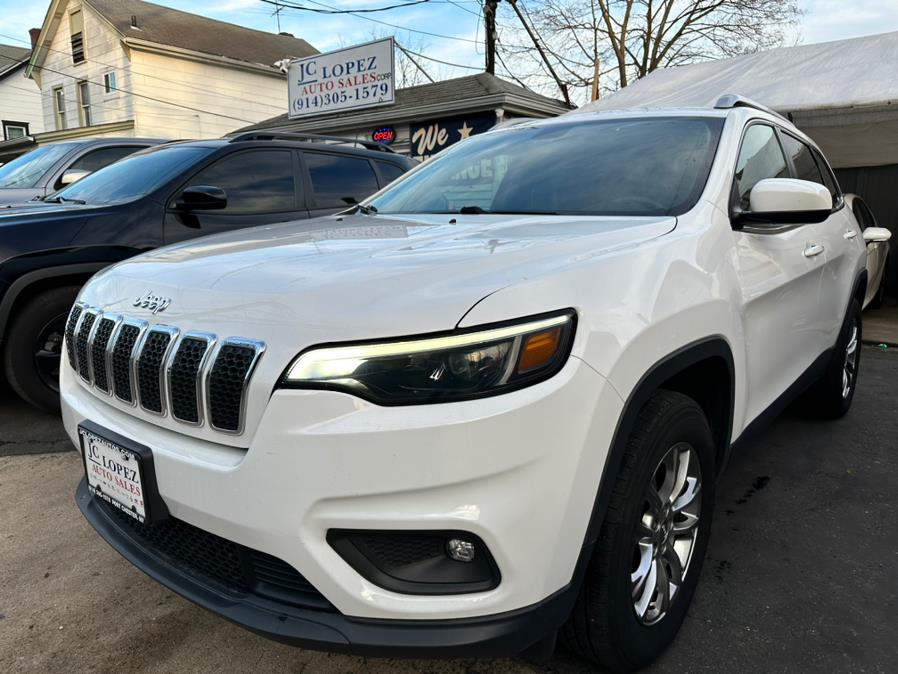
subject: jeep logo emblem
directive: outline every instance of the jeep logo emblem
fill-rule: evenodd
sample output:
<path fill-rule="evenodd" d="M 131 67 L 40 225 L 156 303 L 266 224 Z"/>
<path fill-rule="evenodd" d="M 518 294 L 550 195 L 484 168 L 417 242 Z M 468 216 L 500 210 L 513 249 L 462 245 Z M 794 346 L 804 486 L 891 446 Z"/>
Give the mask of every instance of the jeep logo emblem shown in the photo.
<path fill-rule="evenodd" d="M 149 310 L 155 315 L 165 310 L 171 303 L 171 299 L 169 298 L 156 295 L 151 292 L 147 292 L 142 296 L 138 297 L 134 302 L 132 306 Z"/>

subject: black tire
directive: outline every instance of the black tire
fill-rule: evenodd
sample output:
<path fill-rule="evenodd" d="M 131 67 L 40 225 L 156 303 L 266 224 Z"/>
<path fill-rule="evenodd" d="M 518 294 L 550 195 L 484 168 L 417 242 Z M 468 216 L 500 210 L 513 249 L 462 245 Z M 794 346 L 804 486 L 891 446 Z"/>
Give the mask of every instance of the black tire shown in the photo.
<path fill-rule="evenodd" d="M 32 296 L 17 308 L 8 325 L 3 352 L 3 365 L 8 382 L 15 392 L 24 400 L 34 406 L 50 412 L 59 412 L 58 373 L 58 362 L 55 367 L 57 381 L 53 382 L 53 352 L 61 353 L 62 345 L 60 326 L 63 327 L 80 288 L 76 286 L 65 286 L 42 291 Z"/>
<path fill-rule="evenodd" d="M 804 408 L 815 416 L 825 419 L 839 419 L 849 411 L 855 394 L 861 361 L 862 319 L 861 304 L 856 300 L 852 300 L 825 372 L 821 379 L 805 394 Z M 845 388 L 845 375 L 847 371 L 849 352 L 853 344 L 854 364 L 847 392 Z"/>
<path fill-rule="evenodd" d="M 682 394 L 662 390 L 657 392 L 641 410 L 635 429 L 628 441 L 598 540 L 573 612 L 561 633 L 567 647 L 580 655 L 614 671 L 633 671 L 650 663 L 672 642 L 684 619 L 698 581 L 709 538 L 714 503 L 716 450 L 709 424 L 702 410 L 694 400 Z M 654 480 L 656 484 L 661 460 L 674 450 L 681 451 L 683 447 L 691 448 L 690 456 L 700 469 L 700 490 L 694 500 L 700 507 L 695 536 L 680 587 L 666 611 L 654 623 L 646 624 L 647 611 L 642 619 L 638 618 L 635 597 L 644 595 L 631 585 L 631 573 L 637 573 L 637 540 L 644 540 L 639 526 L 646 516 L 648 486 Z M 662 531 L 659 548 L 664 549 L 669 532 Z"/>

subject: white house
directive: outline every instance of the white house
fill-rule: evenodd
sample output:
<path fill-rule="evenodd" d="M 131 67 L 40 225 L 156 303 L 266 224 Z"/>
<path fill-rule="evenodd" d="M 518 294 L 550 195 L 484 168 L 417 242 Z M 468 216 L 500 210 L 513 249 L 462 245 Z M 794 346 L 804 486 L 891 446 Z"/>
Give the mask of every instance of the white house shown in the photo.
<path fill-rule="evenodd" d="M 26 137 L 32 134 L 39 133 L 43 130 L 43 116 L 41 106 L 41 92 L 35 82 L 23 76 L 31 53 L 30 49 L 0 44 L 0 124 L 2 124 L 2 136 L 0 140 L 9 140 Z"/>
<path fill-rule="evenodd" d="M 287 109 L 287 81 L 277 62 L 318 53 L 309 43 L 286 34 L 266 33 L 137 0 L 52 0 L 26 72 L 41 88 L 45 132 L 37 141 L 44 142 L 82 136 L 131 136 L 169 138 L 217 137 L 244 125 L 266 119 Z"/>

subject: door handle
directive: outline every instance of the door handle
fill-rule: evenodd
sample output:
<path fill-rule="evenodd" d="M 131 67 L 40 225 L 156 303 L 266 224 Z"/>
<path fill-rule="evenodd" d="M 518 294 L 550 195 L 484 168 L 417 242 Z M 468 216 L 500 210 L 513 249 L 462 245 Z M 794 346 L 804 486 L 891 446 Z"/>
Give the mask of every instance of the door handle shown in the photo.
<path fill-rule="evenodd" d="M 857 232 L 856 231 L 852 229 L 848 229 L 843 235 L 846 240 L 850 240 L 856 238 L 857 234 Z"/>
<path fill-rule="evenodd" d="M 808 258 L 816 256 L 824 252 L 824 248 L 822 245 L 815 243 L 808 243 L 805 248 L 803 252 L 804 256 Z"/>

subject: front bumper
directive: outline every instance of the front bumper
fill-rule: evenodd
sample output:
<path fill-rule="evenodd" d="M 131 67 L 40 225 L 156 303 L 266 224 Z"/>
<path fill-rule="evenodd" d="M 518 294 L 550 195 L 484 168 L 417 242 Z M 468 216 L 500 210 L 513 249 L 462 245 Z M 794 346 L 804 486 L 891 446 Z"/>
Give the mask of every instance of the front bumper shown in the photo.
<path fill-rule="evenodd" d="M 123 527 L 88 491 L 83 479 L 74 495 L 81 512 L 98 533 L 127 560 L 152 578 L 188 600 L 262 636 L 285 643 L 319 650 L 382 657 L 500 657 L 518 654 L 557 628 L 567 619 L 576 598 L 575 583 L 535 605 L 519 610 L 481 618 L 445 620 L 384 620 L 347 617 L 337 612 L 292 606 L 250 595 L 237 597 L 183 570 L 134 541 Z"/>
<path fill-rule="evenodd" d="M 278 558 L 297 570 L 336 609 L 328 612 L 297 608 L 252 597 L 235 600 L 159 559 L 120 532 L 96 504 L 79 492 L 79 506 L 99 533 L 134 564 L 175 591 L 233 621 L 271 637 L 334 650 L 357 652 L 471 654 L 471 645 L 480 643 L 483 655 L 515 653 L 562 623 L 572 603 L 589 518 L 622 402 L 613 389 L 590 367 L 573 356 L 559 375 L 537 385 L 500 396 L 473 401 L 415 407 L 379 407 L 338 392 L 276 390 L 244 450 L 159 427 L 137 411 L 125 412 L 89 391 L 64 361 L 60 378 L 65 426 L 77 447 L 77 425 L 87 420 L 151 448 L 160 495 L 172 516 L 222 538 Z M 411 595 L 385 590 L 359 575 L 326 541 L 328 531 L 335 529 L 408 530 L 463 530 L 476 535 L 487 545 L 501 573 L 501 584 L 488 591 L 455 595 Z"/>

